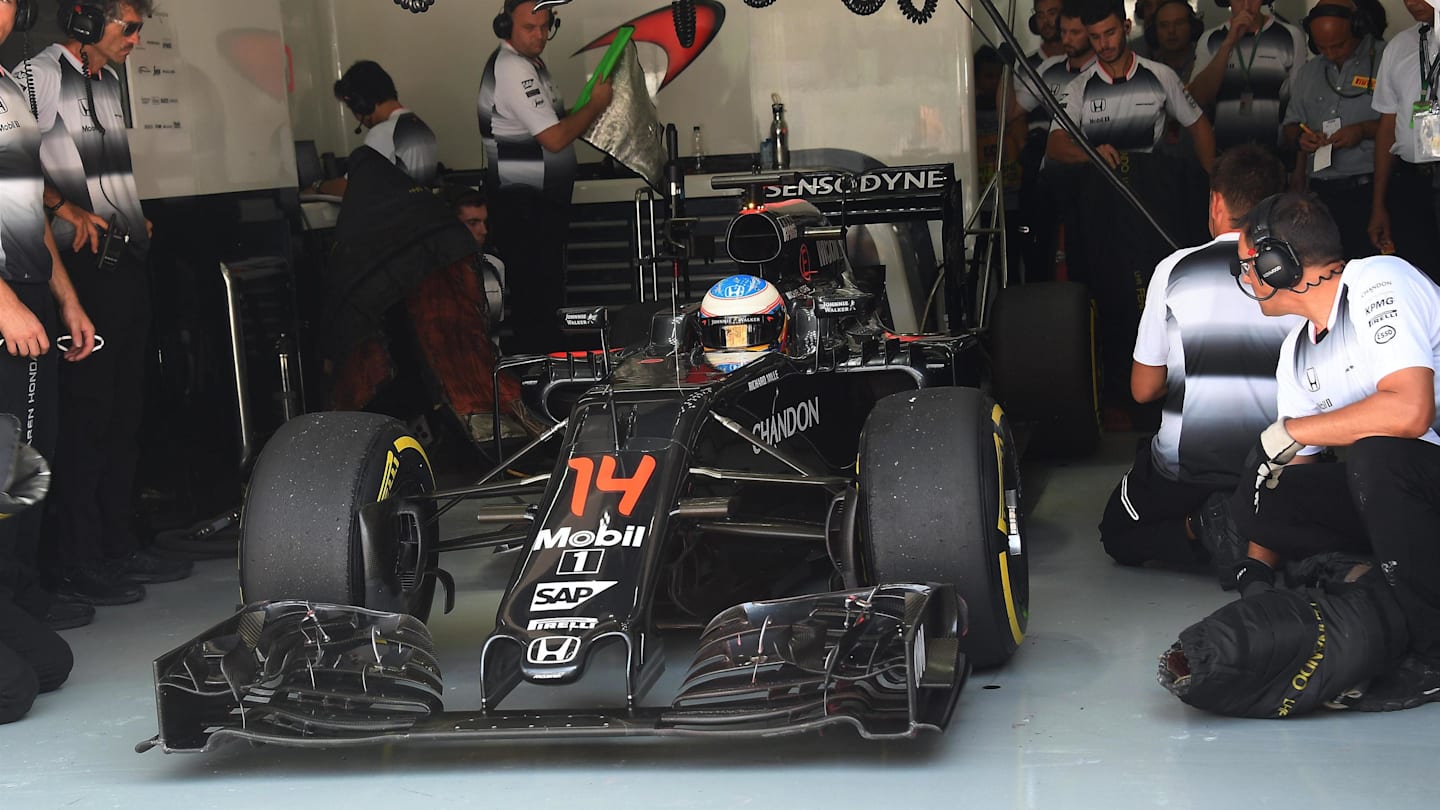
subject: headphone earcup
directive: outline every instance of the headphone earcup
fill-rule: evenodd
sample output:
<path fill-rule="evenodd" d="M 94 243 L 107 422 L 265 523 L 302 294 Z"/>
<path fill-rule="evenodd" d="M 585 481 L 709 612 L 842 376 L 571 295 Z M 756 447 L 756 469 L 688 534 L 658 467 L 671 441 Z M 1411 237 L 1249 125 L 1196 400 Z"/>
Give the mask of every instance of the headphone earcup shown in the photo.
<path fill-rule="evenodd" d="M 1308 50 L 1314 55 L 1318 55 L 1319 51 L 1315 43 L 1311 34 L 1311 24 L 1310 16 L 1308 15 L 1301 20 L 1301 26 L 1306 39 Z"/>
<path fill-rule="evenodd" d="M 1037 15 L 1033 14 L 1028 18 L 1028 28 L 1031 33 L 1038 36 L 1040 33 Z"/>
<path fill-rule="evenodd" d="M 89 2 L 70 2 L 63 0 L 58 9 L 57 23 L 66 36 L 86 45 L 97 44 L 103 37 L 108 20 L 104 8 Z"/>
<path fill-rule="evenodd" d="M 1300 281 L 1303 275 L 1303 269 L 1289 244 L 1272 236 L 1260 240 L 1256 247 L 1255 269 L 1258 276 L 1268 285 L 1277 289 L 1293 289 Z"/>
<path fill-rule="evenodd" d="M 36 0 L 17 0 L 16 16 L 14 26 L 15 31 L 24 32 L 30 30 L 38 20 Z"/>
<path fill-rule="evenodd" d="M 496 37 L 503 40 L 509 40 L 513 31 L 513 21 L 509 13 L 502 11 L 497 14 L 492 22 L 492 28 Z"/>

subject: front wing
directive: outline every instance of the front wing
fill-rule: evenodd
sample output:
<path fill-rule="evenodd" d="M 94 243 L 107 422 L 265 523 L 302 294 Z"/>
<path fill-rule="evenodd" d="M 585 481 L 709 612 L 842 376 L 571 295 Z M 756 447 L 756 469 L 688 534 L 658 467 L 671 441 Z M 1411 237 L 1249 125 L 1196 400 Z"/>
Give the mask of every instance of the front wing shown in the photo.
<path fill-rule="evenodd" d="M 206 751 L 225 740 L 236 739 L 295 746 L 338 747 L 409 741 L 535 739 L 634 736 L 772 736 L 848 724 L 866 738 L 913 737 L 922 730 L 941 731 L 947 724 L 970 667 L 957 643 L 966 626 L 964 604 L 949 586 L 900 584 L 737 605 L 719 614 L 702 633 L 691 667 L 670 707 L 570 711 L 443 711 L 444 686 L 428 628 L 412 617 L 345 606 L 290 601 L 253 604 L 188 643 L 159 657 L 154 666 L 160 733 L 137 746 L 137 752 L 157 747 L 168 752 Z"/>

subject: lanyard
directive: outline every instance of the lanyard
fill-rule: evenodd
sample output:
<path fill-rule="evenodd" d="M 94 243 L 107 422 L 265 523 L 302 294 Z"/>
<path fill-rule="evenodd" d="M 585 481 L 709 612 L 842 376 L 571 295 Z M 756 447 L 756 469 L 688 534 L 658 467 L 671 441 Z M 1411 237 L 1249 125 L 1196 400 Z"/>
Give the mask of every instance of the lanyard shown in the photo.
<path fill-rule="evenodd" d="M 1324 78 L 1328 87 L 1341 99 L 1356 98 L 1366 94 L 1373 95 L 1375 71 L 1375 46 L 1372 39 L 1369 51 L 1367 75 L 1369 80 L 1364 91 L 1351 93 L 1343 91 L 1345 74 L 1343 65 L 1336 69 L 1337 79 L 1334 83 L 1329 82 L 1329 74 L 1331 63 L 1325 59 L 1324 72 Z M 1350 63 L 1348 58 L 1346 64 Z"/>
<path fill-rule="evenodd" d="M 1242 73 L 1244 85 L 1247 89 L 1250 85 L 1250 76 L 1252 68 L 1258 52 L 1258 47 L 1260 43 L 1260 36 L 1263 31 L 1263 27 L 1249 35 L 1252 36 L 1252 48 L 1248 64 L 1242 54 L 1237 54 L 1237 60 Z"/>
<path fill-rule="evenodd" d="M 1421 93 L 1422 97 L 1434 102 L 1437 96 L 1436 75 L 1440 70 L 1440 52 L 1432 62 L 1428 55 L 1427 44 L 1432 27 L 1428 24 L 1423 24 L 1419 30 L 1418 46 L 1420 61 L 1419 67 L 1421 76 Z"/>

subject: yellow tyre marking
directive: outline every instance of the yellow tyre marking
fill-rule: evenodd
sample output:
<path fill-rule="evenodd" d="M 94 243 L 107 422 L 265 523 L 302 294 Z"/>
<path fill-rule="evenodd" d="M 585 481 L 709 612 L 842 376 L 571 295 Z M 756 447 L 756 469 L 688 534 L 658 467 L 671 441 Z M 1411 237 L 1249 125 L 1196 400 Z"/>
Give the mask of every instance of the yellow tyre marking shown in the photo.
<path fill-rule="evenodd" d="M 1001 577 L 1002 587 L 1010 629 L 1014 640 L 1017 646 L 1023 641 L 1024 633 L 1021 629 L 1016 611 L 1008 567 L 1007 553 L 1003 551 L 998 554 L 998 563 Z"/>
<path fill-rule="evenodd" d="M 1002 408 L 997 404 L 993 407 L 991 416 L 992 422 L 995 427 L 994 438 L 997 466 L 997 495 L 998 499 L 997 520 L 997 528 L 1002 535 L 1008 536 L 1008 510 L 1005 503 L 1004 470 L 1004 452 L 1005 446 L 1002 432 L 1000 428 L 1003 412 Z"/>
<path fill-rule="evenodd" d="M 431 479 L 431 488 L 434 486 L 433 472 L 424 449 L 417 440 L 409 436 L 403 436 L 395 440 L 392 447 L 387 453 L 387 457 L 381 485 L 377 497 L 377 502 L 385 500 L 390 496 L 399 467 L 399 457 L 405 450 L 413 450 L 419 453 L 424 462 L 425 468 Z"/>

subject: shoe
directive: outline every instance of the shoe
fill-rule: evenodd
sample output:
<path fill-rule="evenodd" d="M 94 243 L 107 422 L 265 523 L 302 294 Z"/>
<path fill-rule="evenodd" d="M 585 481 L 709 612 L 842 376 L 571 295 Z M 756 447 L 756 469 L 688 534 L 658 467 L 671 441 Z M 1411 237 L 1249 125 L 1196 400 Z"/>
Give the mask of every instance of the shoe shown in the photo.
<path fill-rule="evenodd" d="M 117 573 L 93 568 L 74 568 L 62 575 L 55 588 L 55 594 L 63 599 L 100 606 L 122 605 L 137 602 L 144 598 L 145 590 L 143 586 Z"/>
<path fill-rule="evenodd" d="M 61 630 L 77 628 L 91 623 L 95 615 L 95 608 L 90 604 L 65 600 L 59 598 L 52 600 L 49 608 L 41 619 L 51 630 Z"/>
<path fill-rule="evenodd" d="M 126 579 L 139 583 L 162 583 L 183 580 L 193 572 L 193 562 L 186 560 L 177 560 L 158 556 L 146 550 L 138 550 L 123 558 L 108 561 L 109 565 Z"/>
<path fill-rule="evenodd" d="M 1208 497 L 1196 515 L 1198 519 L 1192 522 L 1202 546 L 1210 553 L 1211 563 L 1223 590 L 1233 590 L 1237 587 L 1236 578 L 1237 566 L 1248 558 L 1249 543 L 1239 533 L 1230 510 L 1230 493 L 1217 491 Z"/>
<path fill-rule="evenodd" d="M 1393 671 L 1372 680 L 1368 685 L 1348 691 L 1326 703 L 1327 708 L 1366 712 L 1387 712 L 1414 708 L 1430 702 L 1440 701 L 1440 665 L 1412 656 L 1405 658 Z"/>

